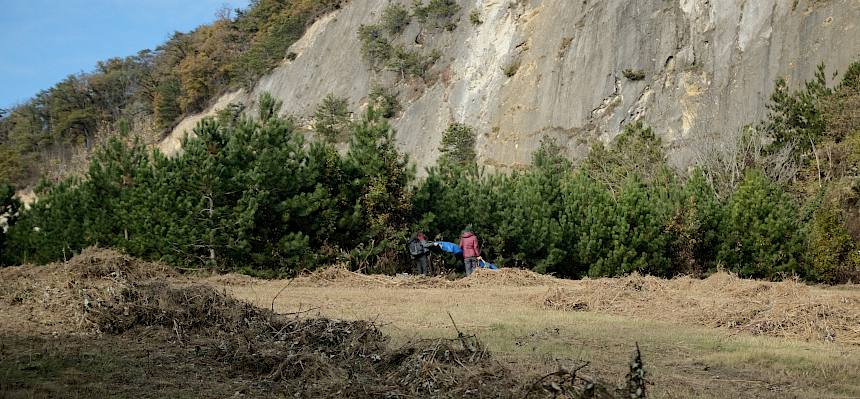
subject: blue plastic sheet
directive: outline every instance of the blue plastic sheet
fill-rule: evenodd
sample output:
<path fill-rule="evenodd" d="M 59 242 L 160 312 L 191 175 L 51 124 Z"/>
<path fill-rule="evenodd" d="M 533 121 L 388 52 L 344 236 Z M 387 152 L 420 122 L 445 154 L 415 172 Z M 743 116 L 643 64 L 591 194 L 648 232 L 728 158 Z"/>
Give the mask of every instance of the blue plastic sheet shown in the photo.
<path fill-rule="evenodd" d="M 482 260 L 480 260 L 479 263 L 479 267 L 483 268 L 487 268 L 491 270 L 498 270 L 498 267 L 494 265 L 489 263 Z"/>
<path fill-rule="evenodd" d="M 441 241 L 437 241 L 432 243 L 443 251 L 454 254 L 456 256 L 462 257 L 463 251 L 461 247 L 454 243 Z M 479 263 L 479 267 L 488 269 L 493 270 L 498 270 L 499 268 L 491 263 L 480 260 Z"/>
<path fill-rule="evenodd" d="M 462 256 L 463 252 L 462 248 L 458 245 L 450 242 L 437 241 L 432 243 L 437 246 L 442 250 L 453 254 L 458 256 Z"/>

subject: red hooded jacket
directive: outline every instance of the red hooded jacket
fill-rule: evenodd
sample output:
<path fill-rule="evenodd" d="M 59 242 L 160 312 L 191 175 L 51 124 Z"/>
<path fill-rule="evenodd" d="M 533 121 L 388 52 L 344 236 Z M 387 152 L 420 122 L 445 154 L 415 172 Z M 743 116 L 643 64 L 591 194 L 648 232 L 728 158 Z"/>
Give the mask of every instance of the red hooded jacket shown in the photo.
<path fill-rule="evenodd" d="M 471 258 L 480 256 L 480 251 L 477 238 L 472 232 L 465 232 L 462 236 L 460 242 L 460 246 L 462 249 L 464 258 Z"/>

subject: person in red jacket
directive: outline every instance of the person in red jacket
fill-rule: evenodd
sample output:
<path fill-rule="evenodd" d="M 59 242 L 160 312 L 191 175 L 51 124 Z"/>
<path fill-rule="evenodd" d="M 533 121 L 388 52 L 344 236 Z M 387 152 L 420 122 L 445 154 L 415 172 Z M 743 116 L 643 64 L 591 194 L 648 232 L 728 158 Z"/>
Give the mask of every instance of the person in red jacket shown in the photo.
<path fill-rule="evenodd" d="M 468 225 L 463 232 L 459 244 L 463 251 L 464 261 L 466 276 L 470 275 L 478 268 L 479 262 L 482 259 L 480 255 L 480 250 L 477 236 L 472 231 L 471 225 Z"/>

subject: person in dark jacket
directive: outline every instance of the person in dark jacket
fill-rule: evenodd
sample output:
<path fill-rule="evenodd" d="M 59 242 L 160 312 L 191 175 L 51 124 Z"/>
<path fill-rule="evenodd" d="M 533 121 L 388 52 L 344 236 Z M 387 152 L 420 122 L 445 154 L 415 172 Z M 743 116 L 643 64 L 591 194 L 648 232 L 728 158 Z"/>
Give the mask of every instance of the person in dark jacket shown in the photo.
<path fill-rule="evenodd" d="M 412 235 L 409 241 L 408 246 L 409 251 L 416 265 L 417 270 L 419 274 L 426 275 L 430 275 L 429 264 L 429 256 L 430 252 L 428 247 L 432 246 L 426 240 L 426 238 L 422 232 L 418 231 Z"/>
<path fill-rule="evenodd" d="M 471 225 L 468 225 L 463 232 L 459 244 L 463 251 L 464 262 L 466 275 L 467 277 L 473 273 L 478 268 L 479 262 L 482 259 L 480 255 L 480 250 L 477 236 L 472 231 Z"/>

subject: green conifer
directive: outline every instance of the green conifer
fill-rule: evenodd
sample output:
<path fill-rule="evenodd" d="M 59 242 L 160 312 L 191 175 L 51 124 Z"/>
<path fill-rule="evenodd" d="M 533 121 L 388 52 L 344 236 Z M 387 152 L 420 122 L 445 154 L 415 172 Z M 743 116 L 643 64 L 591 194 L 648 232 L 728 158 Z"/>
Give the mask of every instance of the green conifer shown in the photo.
<path fill-rule="evenodd" d="M 797 206 L 785 192 L 757 170 L 751 170 L 746 175 L 744 180 L 728 202 L 722 232 L 723 241 L 718 254 L 718 261 L 742 277 L 764 278 L 773 279 L 794 274 L 803 275 L 801 268 L 804 262 L 804 249 L 805 233 L 798 217 Z"/>

